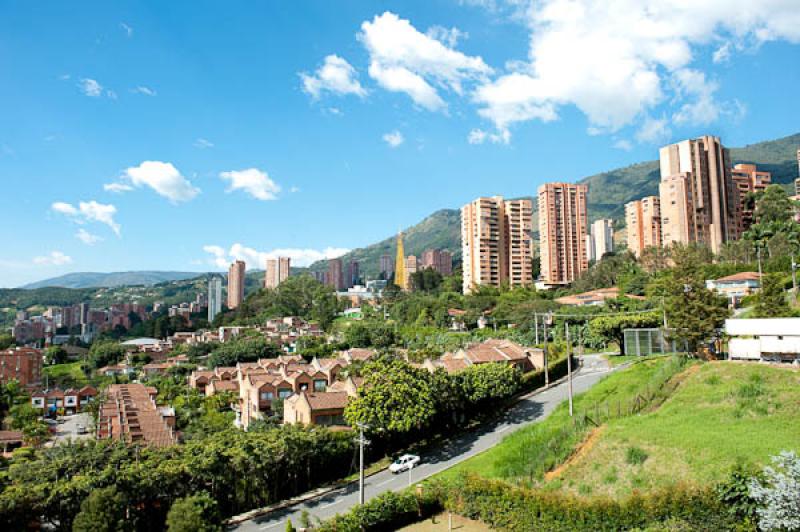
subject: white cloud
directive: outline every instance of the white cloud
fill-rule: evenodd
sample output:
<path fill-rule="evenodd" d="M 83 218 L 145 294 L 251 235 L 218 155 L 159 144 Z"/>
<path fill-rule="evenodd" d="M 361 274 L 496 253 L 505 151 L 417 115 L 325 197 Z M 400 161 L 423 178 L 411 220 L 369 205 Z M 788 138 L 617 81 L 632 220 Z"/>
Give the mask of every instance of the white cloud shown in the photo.
<path fill-rule="evenodd" d="M 338 257 L 347 253 L 350 249 L 329 247 L 321 250 L 298 248 L 281 248 L 266 252 L 257 250 L 236 242 L 227 249 L 217 245 L 207 245 L 203 247 L 204 251 L 212 256 L 208 258 L 208 263 L 224 270 L 235 260 L 244 260 L 250 268 L 264 269 L 267 258 L 290 257 L 293 266 L 307 266 L 316 261 Z"/>
<path fill-rule="evenodd" d="M 84 229 L 80 228 L 75 236 L 85 244 L 91 246 L 103 240 L 103 238 L 97 235 L 90 233 Z"/>
<path fill-rule="evenodd" d="M 712 58 L 714 63 L 723 63 L 729 60 L 731 55 L 731 46 L 732 46 L 730 42 L 724 42 L 718 49 L 713 52 Z"/>
<path fill-rule="evenodd" d="M 100 83 L 93 79 L 89 78 L 82 78 L 80 81 L 78 86 L 85 95 L 91 97 L 101 97 L 103 94 L 103 87 Z"/>
<path fill-rule="evenodd" d="M 47 255 L 34 257 L 33 263 L 37 265 L 50 266 L 57 266 L 69 264 L 73 262 L 72 258 L 60 251 L 54 250 Z"/>
<path fill-rule="evenodd" d="M 396 130 L 383 134 L 382 138 L 390 147 L 395 148 L 399 147 L 405 141 L 404 137 L 400 131 Z"/>
<path fill-rule="evenodd" d="M 619 139 L 614 142 L 613 147 L 617 149 L 620 149 L 624 151 L 631 151 L 633 148 L 633 144 L 629 140 L 623 139 Z"/>
<path fill-rule="evenodd" d="M 426 35 L 441 42 L 448 47 L 453 48 L 457 45 L 459 41 L 468 38 L 468 33 L 462 31 L 455 27 L 449 28 L 437 25 L 431 27 L 426 31 Z"/>
<path fill-rule="evenodd" d="M 314 74 L 300 73 L 303 84 L 303 90 L 315 99 L 319 98 L 324 91 L 340 95 L 354 94 L 361 97 L 366 96 L 367 92 L 361 85 L 357 78 L 357 72 L 346 60 L 334 54 L 325 57 L 323 65 L 319 67 Z"/>
<path fill-rule="evenodd" d="M 693 99 L 693 101 L 683 104 L 673 118 L 676 123 L 681 124 L 686 123 L 700 125 L 705 125 L 715 122 L 721 113 L 721 109 L 715 96 L 718 86 L 717 82 L 708 82 L 703 72 L 689 68 L 677 70 L 674 76 L 678 92 Z"/>
<path fill-rule="evenodd" d="M 109 192 L 116 193 L 120 193 L 127 192 L 133 190 L 133 186 L 123 183 L 115 182 L 113 183 L 108 183 L 103 185 L 104 190 Z"/>
<path fill-rule="evenodd" d="M 290 193 L 297 193 L 301 191 L 300 187 L 296 186 L 292 186 L 289 190 Z"/>
<path fill-rule="evenodd" d="M 120 27 L 125 33 L 128 38 L 132 37 L 133 33 L 133 28 L 127 24 L 125 23 L 120 23 Z"/>
<path fill-rule="evenodd" d="M 179 171 L 174 165 L 168 162 L 154 161 L 144 161 L 139 166 L 127 168 L 121 177 L 123 182 L 104 186 L 108 190 L 115 190 L 107 187 L 122 185 L 115 187 L 118 191 L 128 190 L 123 187 L 129 184 L 138 188 L 145 186 L 149 187 L 157 193 L 175 203 L 191 200 L 199 194 L 200 190 L 192 185 Z"/>
<path fill-rule="evenodd" d="M 408 21 L 391 12 L 385 12 L 371 20 L 363 22 L 358 37 L 370 55 L 369 75 L 388 91 L 407 93 L 416 104 L 429 110 L 442 110 L 446 108 L 446 104 L 437 91 L 437 87 L 448 89 L 458 94 L 462 94 L 462 85 L 465 81 L 480 80 L 491 73 L 492 69 L 479 57 L 468 56 L 432 37 L 420 32 Z"/>
<path fill-rule="evenodd" d="M 476 90 L 475 100 L 482 105 L 481 114 L 501 130 L 516 122 L 555 119 L 560 106 L 574 105 L 584 113 L 593 127 L 608 133 L 642 120 L 650 110 L 665 103 L 680 107 L 676 119 L 696 123 L 707 123 L 720 115 L 705 95 L 714 94 L 717 85 L 704 79 L 703 88 L 690 93 L 681 87 L 680 73 L 690 70 L 698 48 L 723 40 L 757 44 L 772 40 L 800 41 L 800 14 L 795 0 L 710 0 L 700 3 L 681 0 L 543 0 L 529 3 L 524 12 L 531 34 L 527 64 L 513 64 L 510 72 Z M 732 49 L 724 46 L 716 54 L 718 62 L 728 56 Z"/>
<path fill-rule="evenodd" d="M 199 138 L 193 143 L 194 147 L 202 149 L 213 148 L 214 144 L 210 141 L 204 138 Z"/>
<path fill-rule="evenodd" d="M 220 172 L 219 177 L 223 180 L 229 183 L 227 192 L 231 192 L 235 190 L 243 190 L 251 196 L 257 199 L 265 201 L 276 199 L 281 187 L 272 180 L 267 173 L 255 168 L 244 169 L 246 170 Z"/>
<path fill-rule="evenodd" d="M 88 202 L 80 201 L 77 207 L 71 204 L 63 202 L 56 202 L 51 205 L 52 210 L 68 217 L 76 223 L 81 224 L 92 222 L 96 222 L 104 224 L 111 228 L 120 237 L 120 225 L 115 222 L 114 217 L 117 211 L 115 206 L 111 204 L 102 204 L 93 200 Z"/>
<path fill-rule="evenodd" d="M 157 92 L 153 89 L 146 86 L 138 86 L 133 89 L 131 89 L 131 92 L 148 96 L 156 96 Z"/>
<path fill-rule="evenodd" d="M 476 128 L 471 130 L 468 136 L 468 143 L 473 145 L 482 144 L 488 141 L 494 144 L 508 144 L 510 141 L 510 132 L 507 130 L 502 130 L 496 133 L 491 133 L 481 129 Z"/>
<path fill-rule="evenodd" d="M 635 135 L 638 142 L 643 143 L 662 143 L 669 140 L 671 134 L 671 130 L 668 124 L 668 120 L 663 117 L 659 119 L 655 119 L 651 117 L 646 117 Z"/>

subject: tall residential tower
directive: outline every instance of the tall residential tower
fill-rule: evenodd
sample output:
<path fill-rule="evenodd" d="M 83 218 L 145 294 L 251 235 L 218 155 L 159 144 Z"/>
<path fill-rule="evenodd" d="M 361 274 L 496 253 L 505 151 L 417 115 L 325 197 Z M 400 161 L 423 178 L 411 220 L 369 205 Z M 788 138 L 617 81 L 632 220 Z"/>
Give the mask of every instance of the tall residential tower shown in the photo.
<path fill-rule="evenodd" d="M 538 188 L 541 271 L 542 281 L 545 286 L 553 286 L 569 284 L 579 277 L 582 272 L 589 268 L 586 246 L 587 224 L 587 197 L 588 189 L 586 185 L 563 183 L 547 183 Z"/>
<path fill-rule="evenodd" d="M 649 247 L 662 247 L 660 200 L 658 196 L 648 196 L 638 200 L 630 202 L 625 205 L 627 239 L 627 247 L 635 256 L 640 257 L 643 251 Z"/>
<path fill-rule="evenodd" d="M 244 261 L 236 260 L 229 268 L 228 278 L 227 307 L 230 309 L 234 309 L 241 305 L 244 298 L 245 277 L 246 265 Z"/>

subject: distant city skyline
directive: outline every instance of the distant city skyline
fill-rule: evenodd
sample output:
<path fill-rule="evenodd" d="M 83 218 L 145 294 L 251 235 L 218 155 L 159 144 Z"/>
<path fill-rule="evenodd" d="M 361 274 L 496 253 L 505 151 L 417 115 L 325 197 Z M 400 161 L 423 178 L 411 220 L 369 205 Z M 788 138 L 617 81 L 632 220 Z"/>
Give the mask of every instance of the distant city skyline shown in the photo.
<path fill-rule="evenodd" d="M 577 10 L 554 10 L 555 0 L 494 2 L 447 0 L 375 3 L 356 0 L 345 4 L 301 1 L 250 5 L 161 3 L 152 7 L 133 2 L 65 4 L 53 1 L 2 4 L 0 13 L 0 114 L 6 127 L 0 130 L 0 205 L 7 220 L 0 231 L 5 246 L 0 255 L 0 287 L 12 287 L 69 272 L 156 270 L 225 272 L 236 259 L 260 270 L 269 258 L 290 257 L 293 265 L 305 266 L 381 240 L 442 208 L 454 208 L 483 196 L 532 197 L 543 182 L 574 182 L 587 175 L 658 157 L 658 147 L 702 135 L 720 136 L 729 148 L 794 134 L 800 121 L 800 107 L 790 88 L 800 84 L 800 13 L 792 1 L 749 0 L 747 8 L 719 3 L 704 7 L 699 24 L 695 5 L 669 0 L 598 9 L 588 0 L 576 0 Z M 655 29 L 645 33 L 636 30 L 643 24 Z"/>

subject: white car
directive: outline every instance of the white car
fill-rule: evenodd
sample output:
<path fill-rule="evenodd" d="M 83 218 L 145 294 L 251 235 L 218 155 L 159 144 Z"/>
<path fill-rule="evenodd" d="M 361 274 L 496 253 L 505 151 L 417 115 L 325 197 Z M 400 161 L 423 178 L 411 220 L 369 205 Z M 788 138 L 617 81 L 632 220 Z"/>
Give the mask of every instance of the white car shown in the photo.
<path fill-rule="evenodd" d="M 407 454 L 401 456 L 390 465 L 389 469 L 393 474 L 397 474 L 403 471 L 408 470 L 412 468 L 417 466 L 420 462 L 420 457 L 415 455 Z"/>

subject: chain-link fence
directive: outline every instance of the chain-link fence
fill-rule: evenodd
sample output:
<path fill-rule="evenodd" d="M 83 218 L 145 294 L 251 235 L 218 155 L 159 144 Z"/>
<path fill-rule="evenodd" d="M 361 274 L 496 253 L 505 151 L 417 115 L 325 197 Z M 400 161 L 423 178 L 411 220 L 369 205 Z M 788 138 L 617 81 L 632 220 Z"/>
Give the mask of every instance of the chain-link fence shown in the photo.
<path fill-rule="evenodd" d="M 626 355 L 641 356 L 679 352 L 686 352 L 686 347 L 683 342 L 678 342 L 668 338 L 663 329 L 655 328 L 647 328 L 645 329 L 626 329 L 623 331 L 624 337 L 624 352 Z"/>

